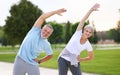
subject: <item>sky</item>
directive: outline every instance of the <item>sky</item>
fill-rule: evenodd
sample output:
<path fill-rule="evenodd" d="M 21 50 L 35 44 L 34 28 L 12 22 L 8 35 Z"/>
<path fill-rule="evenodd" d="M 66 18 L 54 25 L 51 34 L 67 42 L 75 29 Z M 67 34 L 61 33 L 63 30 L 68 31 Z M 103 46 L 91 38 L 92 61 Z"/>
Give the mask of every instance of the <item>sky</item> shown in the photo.
<path fill-rule="evenodd" d="M 27 0 L 30 1 L 36 6 L 38 6 L 38 8 L 40 8 L 43 12 L 47 12 L 58 9 L 63 8 L 64 8 L 68 11 L 62 14 L 64 16 L 61 16 L 55 15 L 47 19 L 47 21 L 55 21 L 59 23 L 70 21 L 72 23 L 74 23 L 79 22 L 86 13 L 95 3 L 99 3 L 100 5 L 99 11 L 95 11 L 90 15 L 88 19 L 89 19 L 90 23 L 91 23 L 93 20 L 97 31 L 106 31 L 112 28 L 118 27 L 117 26 L 117 21 L 120 20 L 120 11 L 119 13 L 120 5 L 120 0 Z M 11 16 L 10 15 L 9 11 L 12 5 L 17 4 L 21 1 L 19 0 L 0 0 L 0 26 L 1 26 L 5 25 L 5 21 L 7 18 L 7 16 Z"/>

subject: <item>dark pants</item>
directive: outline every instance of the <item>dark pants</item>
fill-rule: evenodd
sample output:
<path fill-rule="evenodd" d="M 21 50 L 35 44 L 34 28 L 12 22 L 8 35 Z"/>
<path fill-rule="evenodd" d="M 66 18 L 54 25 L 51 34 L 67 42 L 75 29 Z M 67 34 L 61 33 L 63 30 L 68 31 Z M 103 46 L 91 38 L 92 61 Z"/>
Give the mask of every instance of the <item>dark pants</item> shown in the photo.
<path fill-rule="evenodd" d="M 73 75 L 82 75 L 80 68 L 80 63 L 78 63 L 78 67 L 76 67 L 70 64 L 70 62 L 61 57 L 59 57 L 58 62 L 59 75 L 67 75 L 68 71 L 69 68 L 71 72 L 72 74 Z"/>

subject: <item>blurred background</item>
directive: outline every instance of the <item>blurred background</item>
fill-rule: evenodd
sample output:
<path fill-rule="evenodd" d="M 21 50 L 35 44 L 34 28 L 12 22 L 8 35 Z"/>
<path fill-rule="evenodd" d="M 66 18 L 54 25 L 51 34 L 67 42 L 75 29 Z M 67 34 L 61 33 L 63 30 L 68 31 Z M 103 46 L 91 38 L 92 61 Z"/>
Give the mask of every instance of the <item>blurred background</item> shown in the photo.
<path fill-rule="evenodd" d="M 93 48 L 95 51 L 95 60 L 89 62 L 83 63 L 81 63 L 83 71 L 85 72 L 89 72 L 107 75 L 120 75 L 120 71 L 119 73 L 120 67 L 120 63 L 119 59 L 120 55 L 120 0 L 70 0 L 51 0 L 53 1 L 47 0 L 1 0 L 0 3 L 0 61 L 13 63 L 16 54 L 22 41 L 27 33 L 31 28 L 36 20 L 42 13 L 47 12 L 61 8 L 63 8 L 67 9 L 67 13 L 63 13 L 63 16 L 56 16 L 58 15 L 53 16 L 46 20 L 44 24 L 49 23 L 53 26 L 54 30 L 52 36 L 48 39 L 52 45 L 52 47 L 54 51 L 55 57 L 51 60 L 48 62 L 42 64 L 41 66 L 51 68 L 57 68 L 57 57 L 62 49 L 63 49 L 75 31 L 75 30 L 81 19 L 88 10 L 92 6 L 96 3 L 100 3 L 100 7 L 99 11 L 97 11 L 93 12 L 85 23 L 85 25 L 89 25 L 89 24 L 93 25 L 95 29 L 94 36 L 89 39 L 92 44 Z M 85 52 L 83 52 L 83 56 L 85 56 Z M 50 64 L 49 63 L 55 64 L 54 66 Z"/>

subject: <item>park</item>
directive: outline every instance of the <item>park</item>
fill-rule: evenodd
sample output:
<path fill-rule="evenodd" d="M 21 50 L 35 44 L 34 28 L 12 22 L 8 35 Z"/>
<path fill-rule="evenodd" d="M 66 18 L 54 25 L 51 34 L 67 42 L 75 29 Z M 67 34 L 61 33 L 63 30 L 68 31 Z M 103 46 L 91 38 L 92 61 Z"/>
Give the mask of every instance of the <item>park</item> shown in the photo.
<path fill-rule="evenodd" d="M 22 42 L 24 38 L 28 32 L 32 27 L 35 21 L 38 17 L 44 13 L 42 9 L 42 8 L 39 7 L 32 3 L 32 1 L 22 0 L 17 4 L 13 4 L 10 8 L 9 13 L 10 11 L 10 16 L 7 16 L 7 18 L 4 25 L 0 25 L 0 62 L 4 63 L 8 63 L 13 65 L 14 62 L 17 54 L 20 48 Z M 98 31 L 96 27 L 97 25 L 95 21 L 97 20 L 93 20 L 92 19 L 92 24 L 95 29 L 92 37 L 89 38 L 89 40 L 93 49 L 94 54 L 94 58 L 92 60 L 80 62 L 80 67 L 83 73 L 87 73 L 91 75 L 120 75 L 120 33 L 120 18 L 116 21 L 116 25 L 115 27 L 105 31 L 101 30 L 102 31 Z M 55 21 L 47 21 L 43 22 L 44 25 L 49 23 L 53 28 L 54 29 L 53 33 L 48 39 L 49 43 L 50 42 L 53 53 L 53 57 L 49 60 L 45 62 L 40 63 L 39 66 L 39 67 L 49 69 L 58 70 L 58 59 L 59 55 L 66 46 L 69 41 L 76 30 L 80 22 L 76 20 L 75 24 L 68 20 L 67 22 L 58 22 L 54 20 Z M 83 58 L 88 56 L 89 55 L 87 51 L 88 50 L 85 50 L 81 52 L 80 57 Z M 46 54 L 44 51 L 36 58 L 40 59 L 47 55 Z M 85 20 L 84 26 L 86 26 L 90 24 L 91 22 L 89 19 L 86 22 Z M 120 11 L 118 8 L 117 10 L 120 15 Z M 95 14 L 100 11 L 98 11 L 93 14 Z M 64 13 L 63 17 L 65 15 Z M 1 70 L 2 68 L 2 67 L 0 68 Z"/>
<path fill-rule="evenodd" d="M 119 69 L 120 71 L 120 64 L 119 66 L 120 62 L 119 60 L 120 54 L 120 45 L 116 45 L 116 50 L 115 48 L 115 44 L 114 46 L 110 45 L 111 46 L 102 47 L 104 46 L 99 46 L 95 49 L 97 50 L 94 50 L 95 54 L 95 56 L 94 60 L 87 62 L 82 62 L 81 64 L 83 72 L 87 72 L 92 73 L 104 75 L 118 75 L 120 74 Z M 2 62 L 6 62 L 13 63 L 14 61 L 15 56 L 18 49 L 18 47 L 15 47 L 15 48 L 14 52 L 11 47 L 0 47 L 0 61 Z M 57 69 L 57 58 L 60 52 L 65 45 L 61 44 L 63 45 L 59 45 L 60 44 L 56 45 L 52 45 L 54 49 L 54 57 L 50 60 L 39 65 L 42 67 L 48 68 Z M 86 55 L 86 51 L 85 50 L 82 54 L 82 56 L 85 56 Z M 45 55 L 44 52 L 41 56 L 41 57 Z"/>

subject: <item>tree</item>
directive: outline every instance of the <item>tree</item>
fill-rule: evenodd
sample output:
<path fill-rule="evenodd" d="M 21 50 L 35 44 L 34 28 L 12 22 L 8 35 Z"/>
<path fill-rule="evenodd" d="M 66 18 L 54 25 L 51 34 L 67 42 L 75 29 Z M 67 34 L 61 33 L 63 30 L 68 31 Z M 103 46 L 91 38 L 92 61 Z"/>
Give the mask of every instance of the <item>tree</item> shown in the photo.
<path fill-rule="evenodd" d="M 65 43 L 68 43 L 69 39 L 70 41 L 71 35 L 71 22 L 70 24 L 69 20 L 65 26 Z"/>
<path fill-rule="evenodd" d="M 76 23 L 72 25 L 72 36 L 76 30 L 77 27 L 80 22 L 76 22 Z M 85 26 L 89 24 L 89 20 L 85 22 L 83 27 L 82 30 L 83 30 Z"/>
<path fill-rule="evenodd" d="M 108 33 L 108 37 L 111 39 L 114 39 L 115 42 L 120 43 L 120 18 L 119 21 L 117 23 L 117 28 L 110 29 L 107 33 Z M 120 14 L 120 10 L 119 8 L 119 12 Z"/>
<path fill-rule="evenodd" d="M 115 42 L 120 43 L 120 38 L 119 34 L 120 36 L 120 31 L 117 29 L 111 29 L 106 33 L 108 33 L 108 37 L 111 39 L 114 39 Z"/>
<path fill-rule="evenodd" d="M 94 44 L 95 44 L 99 41 L 98 40 L 97 34 L 95 26 L 94 21 L 92 21 L 92 24 L 94 28 L 94 32 L 92 37 L 89 38 L 90 42 Z"/>
<path fill-rule="evenodd" d="M 97 33 L 96 30 L 95 30 L 92 37 L 89 38 L 90 42 L 94 44 L 96 44 L 98 41 Z"/>
<path fill-rule="evenodd" d="M 117 26 L 120 30 L 120 17 L 119 20 L 117 24 Z M 120 10 L 119 8 L 119 12 L 120 14 Z"/>
<path fill-rule="evenodd" d="M 72 24 L 71 32 L 72 34 L 70 35 L 73 35 L 76 30 L 77 26 L 78 26 L 79 22 L 74 23 L 76 24 Z"/>
<path fill-rule="evenodd" d="M 33 25 L 35 21 L 42 13 L 42 12 L 38 7 L 33 5 L 30 1 L 25 0 L 21 0 L 19 4 L 15 4 L 11 7 L 10 12 L 10 16 L 7 17 L 6 23 L 4 27 L 4 31 L 7 37 L 7 38 L 11 44 L 11 45 L 20 44 L 27 33 L 31 28 Z"/>
<path fill-rule="evenodd" d="M 117 24 L 117 26 L 120 30 L 120 19 Z"/>
<path fill-rule="evenodd" d="M 6 37 L 3 30 L 3 27 L 0 27 L 0 45 L 1 45 L 5 46 L 9 44 L 7 41 Z"/>
<path fill-rule="evenodd" d="M 54 30 L 52 36 L 49 37 L 49 41 L 52 43 L 56 44 L 57 43 L 62 43 L 63 41 L 63 36 L 62 38 L 63 34 L 63 25 L 55 22 L 51 22 L 49 23 L 53 26 Z"/>

